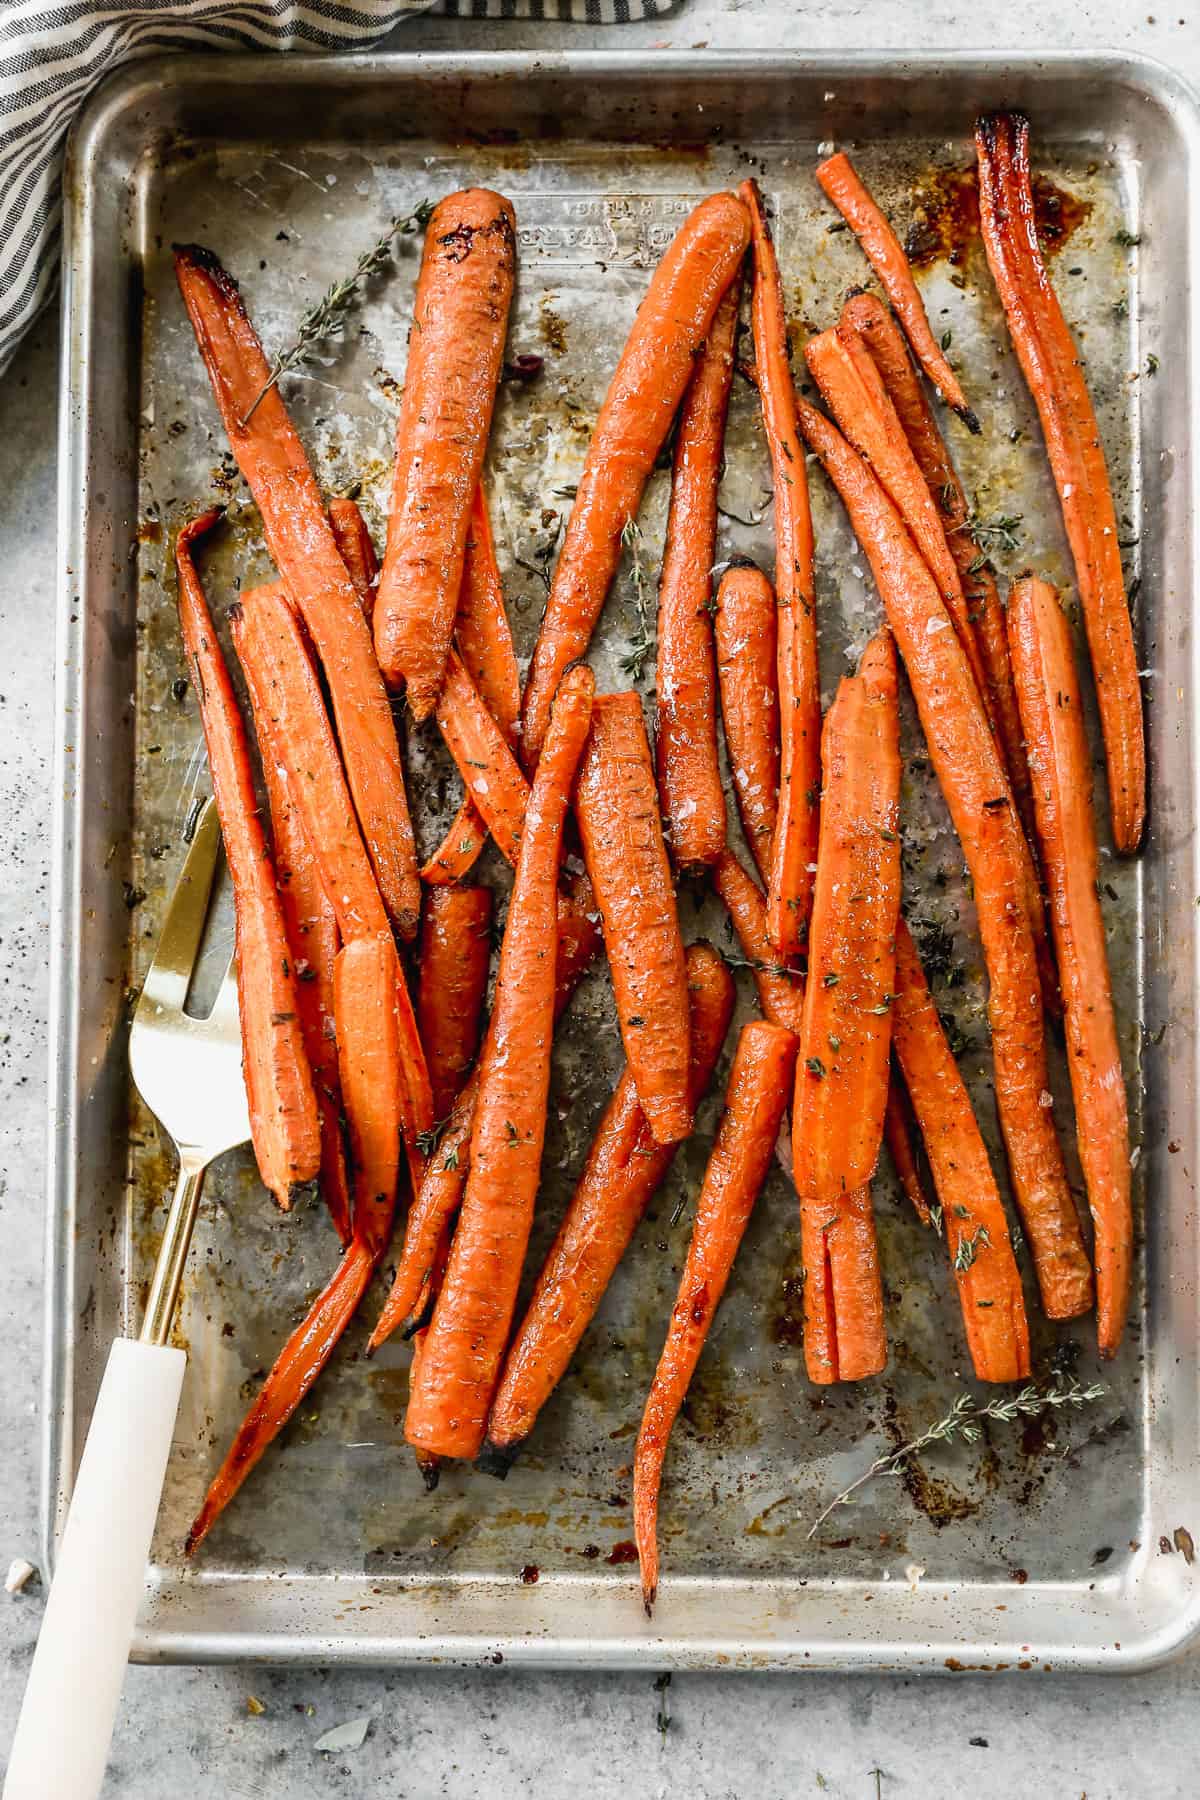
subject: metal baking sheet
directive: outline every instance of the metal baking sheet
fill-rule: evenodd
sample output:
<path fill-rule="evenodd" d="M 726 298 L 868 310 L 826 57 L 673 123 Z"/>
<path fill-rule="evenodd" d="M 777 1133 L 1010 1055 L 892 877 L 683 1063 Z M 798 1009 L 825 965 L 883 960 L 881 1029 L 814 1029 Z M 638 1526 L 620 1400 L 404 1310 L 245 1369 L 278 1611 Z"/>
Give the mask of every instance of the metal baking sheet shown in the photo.
<path fill-rule="evenodd" d="M 1058 289 L 1084 347 L 1124 522 L 1150 701 L 1152 831 L 1138 864 L 1105 861 L 1103 885 L 1136 1133 L 1144 1254 L 1128 1341 L 1094 1407 L 936 1452 L 902 1478 L 880 1478 L 809 1540 L 813 1515 L 872 1458 L 938 1418 L 966 1383 L 960 1321 L 941 1243 L 913 1226 L 885 1169 L 876 1187 L 893 1359 L 878 1381 L 820 1395 L 806 1383 L 798 1339 L 798 1232 L 794 1194 L 776 1170 L 760 1202 L 670 1451 L 662 1507 L 663 1587 L 653 1623 L 643 1619 L 631 1560 L 630 1458 L 716 1116 L 712 1095 L 565 1380 L 506 1485 L 457 1467 L 426 1497 L 401 1440 L 408 1352 L 395 1342 L 368 1366 L 356 1326 L 305 1408 L 245 1487 L 193 1567 L 180 1558 L 184 1530 L 251 1391 L 336 1257 L 320 1208 L 278 1216 L 242 1155 L 229 1158 L 208 1184 L 178 1329 L 190 1366 L 135 1652 L 142 1659 L 519 1660 L 541 1664 L 881 1668 L 1133 1669 L 1174 1653 L 1196 1633 L 1197 1439 L 1197 979 L 1195 465 L 1188 426 L 1197 409 L 1197 108 L 1165 69 L 1119 59 L 656 54 L 171 60 L 139 63 L 102 89 L 76 133 L 68 181 L 60 615 L 61 731 L 53 982 L 47 1540 L 59 1529 L 108 1341 L 137 1320 L 169 1181 L 170 1154 L 128 1090 L 124 1021 L 181 858 L 181 827 L 206 775 L 193 697 L 183 694 L 168 545 L 182 518 L 218 494 L 231 522 L 206 568 L 215 605 L 268 571 L 259 522 L 228 454 L 170 271 L 172 240 L 207 242 L 239 278 L 268 350 L 395 214 L 467 182 L 510 193 L 519 216 L 520 270 L 512 347 L 546 357 L 539 383 L 505 387 L 490 458 L 497 533 L 520 654 L 529 653 L 554 543 L 616 353 L 658 253 L 697 196 L 756 172 L 775 207 L 789 314 L 799 333 L 827 323 L 866 265 L 821 200 L 811 174 L 822 143 L 850 146 L 882 202 L 904 223 L 958 192 L 979 108 L 1024 104 L 1068 234 L 1055 260 Z M 953 447 L 982 516 L 1022 515 L 1003 572 L 1032 563 L 1069 586 L 1070 565 L 1036 427 L 976 241 L 921 273 L 929 308 L 987 422 L 978 441 L 949 424 Z M 406 241 L 393 280 L 372 290 L 343 341 L 286 386 L 290 406 L 330 493 L 356 485 L 379 533 L 417 248 Z M 926 932 L 951 931 L 966 977 L 938 990 L 995 1149 L 978 953 L 958 849 L 907 718 L 904 826 L 908 895 Z M 561 1035 L 532 1270 L 556 1224 L 619 1061 L 611 999 L 602 972 L 584 984 Z M 826 695 L 879 614 L 862 559 L 822 478 L 813 474 Z M 721 550 L 771 558 L 767 462 L 752 394 L 738 385 L 722 493 Z M 425 735 L 410 734 L 410 766 L 426 843 L 457 800 L 453 779 Z M 1036 1367 L 1097 1375 L 1090 1321 L 1055 1333 L 1033 1308 Z M 600 680 L 614 683 L 636 608 L 637 571 L 626 560 L 595 650 Z M 648 492 L 640 550 L 651 599 L 667 494 L 661 474 Z M 722 913 L 683 894 L 685 929 L 729 947 Z M 1069 1101 L 1057 1068 L 1058 1118 L 1069 1138 Z"/>

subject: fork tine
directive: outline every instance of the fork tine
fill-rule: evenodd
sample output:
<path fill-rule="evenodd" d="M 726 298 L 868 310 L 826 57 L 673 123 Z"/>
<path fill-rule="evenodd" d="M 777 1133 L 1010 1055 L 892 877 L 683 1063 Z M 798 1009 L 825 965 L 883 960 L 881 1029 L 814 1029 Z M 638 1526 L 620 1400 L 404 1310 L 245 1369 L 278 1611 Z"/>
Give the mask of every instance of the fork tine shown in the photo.
<path fill-rule="evenodd" d="M 230 1029 L 236 1032 L 240 1029 L 238 987 L 235 957 L 232 953 L 208 1021 L 211 1026 L 222 1029 Z"/>
<path fill-rule="evenodd" d="M 182 1011 L 203 932 L 221 841 L 220 825 L 215 805 L 210 798 L 201 812 L 142 991 L 137 1013 L 144 1009 Z"/>

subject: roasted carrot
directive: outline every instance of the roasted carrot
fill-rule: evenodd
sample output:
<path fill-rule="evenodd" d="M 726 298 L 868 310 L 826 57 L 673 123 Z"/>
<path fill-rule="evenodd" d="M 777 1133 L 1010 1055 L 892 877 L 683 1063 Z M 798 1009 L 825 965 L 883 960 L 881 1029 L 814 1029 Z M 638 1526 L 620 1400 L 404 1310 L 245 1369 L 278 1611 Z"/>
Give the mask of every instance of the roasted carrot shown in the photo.
<path fill-rule="evenodd" d="M 395 994 L 395 949 L 388 938 L 362 938 L 344 946 L 335 965 L 335 1005 L 339 1060 L 354 1169 L 354 1231 L 348 1250 L 301 1325 L 290 1335 L 238 1431 L 187 1537 L 186 1554 L 194 1552 L 268 1447 L 314 1385 L 361 1300 L 390 1239 L 397 1187 L 402 1107 L 402 1076 Z"/>
<path fill-rule="evenodd" d="M 678 869 L 693 873 L 713 863 L 725 846 L 726 818 L 718 757 L 716 723 L 716 676 L 710 608 L 716 539 L 717 501 L 742 281 L 736 275 L 718 308 L 683 401 L 675 443 L 671 496 L 658 599 L 657 670 L 658 726 L 656 752 L 659 786 L 673 860 Z"/>
<path fill-rule="evenodd" d="M 466 1189 L 446 1271 L 410 1394 L 404 1433 L 414 1447 L 443 1456 L 474 1457 L 480 1449 L 515 1306 L 538 1184 L 545 1129 L 554 1013 L 557 874 L 570 792 L 590 723 L 595 678 L 584 664 L 563 676 L 535 779 L 505 927 L 493 1012 L 481 1064 Z"/>
<path fill-rule="evenodd" d="M 652 761 L 639 697 L 634 691 L 598 696 L 593 709 L 591 731 L 578 776 L 576 808 L 586 867 L 599 906 L 625 1052 L 651 1132 L 659 1143 L 677 1142 L 691 1131 L 692 1113 L 688 1098 L 688 1020 L 686 967 L 674 892 L 662 833 Z"/>
<path fill-rule="evenodd" d="M 1091 1305 L 1091 1275 L 1051 1115 L 1042 1098 L 1048 1090 L 1041 992 L 1031 929 L 1021 835 L 999 755 L 968 667 L 928 569 L 872 471 L 822 413 L 797 400 L 800 426 L 839 492 L 870 563 L 909 678 L 931 757 L 970 871 L 987 969 L 997 1103 L 1015 1188 L 1047 1312 L 1051 1318 L 1075 1317 Z"/>
<path fill-rule="evenodd" d="M 258 813 L 249 750 L 234 692 L 193 560 L 192 545 L 216 525 L 221 513 L 214 510 L 182 527 L 175 548 L 180 623 L 189 675 L 199 702 L 213 788 L 234 892 L 236 955 L 243 1052 L 253 1148 L 262 1180 L 284 1211 L 289 1208 L 294 1190 L 315 1177 L 321 1164 L 321 1141 L 316 1096 L 300 1016 L 296 980 L 283 909 Z"/>
<path fill-rule="evenodd" d="M 536 766 L 557 684 L 568 665 L 585 653 L 621 557 L 623 533 L 637 514 L 642 494 L 694 368 L 697 349 L 707 337 L 720 302 L 738 270 L 749 240 L 749 221 L 744 207 L 731 193 L 719 193 L 704 199 L 686 219 L 656 270 L 634 320 L 595 427 L 548 597 L 523 697 L 522 757 L 527 773 Z"/>
<path fill-rule="evenodd" d="M 470 513 L 482 470 L 502 364 L 515 272 L 515 217 L 510 201 L 487 189 L 468 189 L 446 197 L 430 217 L 415 298 L 404 389 L 397 423 L 395 461 L 387 540 L 375 612 L 375 643 L 381 668 L 393 689 L 403 685 L 415 719 L 430 717 L 441 693 L 459 599 Z"/>
<path fill-rule="evenodd" d="M 366 618 L 370 622 L 373 615 L 379 567 L 373 543 L 364 518 L 357 504 L 350 498 L 339 496 L 331 500 L 328 511 L 330 524 L 339 553 L 350 577 Z"/>
<path fill-rule="evenodd" d="M 483 1461 L 490 1472 L 503 1476 L 530 1433 L 541 1410 L 563 1376 L 644 1213 L 670 1166 L 676 1147 L 658 1144 L 649 1132 L 630 1071 L 626 1067 L 600 1123 L 578 1183 L 535 1286 L 527 1312 L 511 1343 L 489 1418 Z M 721 957 L 709 944 L 697 942 L 687 952 L 691 1034 L 689 1093 L 694 1107 L 706 1091 L 727 1032 L 734 1004 L 734 983 Z"/>
<path fill-rule="evenodd" d="M 941 1209 L 948 1250 L 957 1281 L 966 1334 L 977 1379 L 1004 1383 L 1025 1378 L 1030 1374 L 1030 1346 L 1022 1286 L 1011 1243 L 1005 1211 L 966 1088 L 948 1044 L 907 926 L 901 919 L 896 940 L 896 995 L 893 1005 L 893 1043 L 921 1129 Z"/>
<path fill-rule="evenodd" d="M 988 259 L 1025 378 L 1037 406 L 1072 554 L 1088 638 L 1105 747 L 1113 837 L 1119 852 L 1134 853 L 1140 843 L 1145 819 L 1146 779 L 1143 715 L 1135 646 L 1121 561 L 1118 529 L 1101 438 L 1080 357 L 1051 282 L 1039 247 L 1030 178 L 1028 121 L 1018 113 L 981 119 L 976 127 L 982 233 Z"/>
<path fill-rule="evenodd" d="M 770 456 L 775 499 L 777 632 L 777 697 L 781 729 L 780 780 L 768 886 L 767 933 L 780 956 L 789 957 L 799 949 L 809 912 L 819 824 L 821 711 L 815 604 L 813 533 L 804 453 L 796 430 L 781 277 L 757 184 L 749 179 L 738 190 L 752 218 L 754 268 L 751 311 L 758 386 Z"/>
<path fill-rule="evenodd" d="M 884 1122 L 884 1139 L 897 1181 L 921 1223 L 927 1226 L 931 1223 L 930 1208 L 913 1149 L 907 1105 L 899 1077 L 893 1069 Z"/>
<path fill-rule="evenodd" d="M 1121 1340 L 1129 1304 L 1132 1267 L 1131 1180 L 1127 1107 L 1112 1001 L 1104 924 L 1098 897 L 1098 858 L 1092 810 L 1091 766 L 1069 628 L 1052 587 L 1030 577 L 1016 583 L 1009 596 L 1008 623 L 1014 671 L 1033 779 L 1035 805 L 1063 991 L 1068 1061 L 1075 1107 L 1077 1144 L 1093 1221 L 1100 1354 L 1114 1356 Z"/>
<path fill-rule="evenodd" d="M 728 567 L 719 584 L 715 616 L 715 636 L 723 727 L 743 836 L 764 881 L 769 881 L 779 791 L 780 727 L 777 679 L 777 634 L 775 598 L 768 579 L 751 563 Z"/>
<path fill-rule="evenodd" d="M 411 1206 L 394 1283 L 369 1345 L 371 1353 L 400 1326 L 410 1333 L 425 1319 L 439 1285 L 438 1262 L 451 1222 L 460 1207 L 470 1164 L 471 1139 L 480 1078 L 478 1062 L 454 1103 Z M 559 894 L 554 1011 L 558 1020 L 578 982 L 599 947 L 600 931 L 589 884 L 581 878 L 572 888 Z"/>
<path fill-rule="evenodd" d="M 445 1119 L 476 1058 L 488 973 L 493 892 L 485 886 L 435 888 L 427 900 L 423 924 L 416 1003 L 417 1022 L 429 1070 L 435 1119 Z"/>
<path fill-rule="evenodd" d="M 767 935 L 765 897 L 733 853 L 727 850 L 713 868 L 713 883 L 730 915 L 744 956 L 749 961 L 761 1012 L 768 1021 L 782 1026 L 799 1036 L 802 1030 L 804 985 L 799 969 L 790 964 L 781 963 Z"/>
<path fill-rule="evenodd" d="M 861 293 L 846 301 L 841 318 L 861 335 L 875 363 L 942 520 L 951 553 L 957 566 L 984 669 L 990 701 L 989 711 L 1001 745 L 1010 782 L 1030 845 L 1035 842 L 1031 789 L 1007 643 L 1004 612 L 992 567 L 972 536 L 972 517 L 964 489 L 920 380 L 912 365 L 906 342 L 890 311 L 874 294 Z"/>
<path fill-rule="evenodd" d="M 450 651 L 436 713 L 438 724 L 476 808 L 508 862 L 515 864 L 523 819 L 529 802 L 529 786 L 499 724 L 491 714 L 455 650 Z"/>
<path fill-rule="evenodd" d="M 644 1604 L 649 1615 L 656 1597 L 658 1581 L 657 1517 L 660 1480 L 671 1429 L 684 1400 L 753 1207 L 771 1161 L 795 1066 L 797 1041 L 792 1033 L 764 1021 L 754 1021 L 742 1027 L 725 1097 L 725 1108 L 697 1202 L 691 1240 L 665 1343 L 648 1396 L 637 1443 L 634 1472 L 634 1516 Z"/>
<path fill-rule="evenodd" d="M 276 386 L 263 393 L 270 371 L 235 284 L 211 253 L 195 245 L 175 250 L 176 274 L 231 446 L 261 512 L 267 542 L 289 594 L 303 616 L 328 683 L 350 793 L 386 908 L 402 937 L 412 938 L 419 922 L 420 891 L 414 842 L 395 727 L 362 607 L 338 549 L 311 468 Z"/>
<path fill-rule="evenodd" d="M 953 371 L 930 328 L 926 312 L 902 246 L 845 153 L 838 153 L 819 164 L 815 172 L 819 184 L 856 236 L 902 324 L 914 354 L 942 399 L 955 411 L 971 432 L 978 433 L 980 426 Z"/>

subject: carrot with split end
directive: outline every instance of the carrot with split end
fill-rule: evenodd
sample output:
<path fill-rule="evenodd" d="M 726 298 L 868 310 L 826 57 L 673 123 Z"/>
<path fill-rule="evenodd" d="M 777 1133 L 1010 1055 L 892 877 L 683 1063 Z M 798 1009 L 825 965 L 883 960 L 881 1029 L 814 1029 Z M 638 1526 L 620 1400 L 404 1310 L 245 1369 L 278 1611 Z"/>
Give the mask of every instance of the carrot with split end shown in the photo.
<path fill-rule="evenodd" d="M 213 786 L 234 893 L 236 957 L 244 1069 L 254 1151 L 262 1180 L 284 1211 L 290 1206 L 294 1189 L 314 1179 L 321 1164 L 321 1137 L 314 1081 L 306 1051 L 292 955 L 283 908 L 259 817 L 245 729 L 193 559 L 192 546 L 216 524 L 221 514 L 216 509 L 182 527 L 175 548 L 180 623 L 189 675 L 199 702 Z"/>
<path fill-rule="evenodd" d="M 420 907 L 420 886 L 398 742 L 385 689 L 361 603 L 339 551 L 310 465 L 276 386 L 266 389 L 270 371 L 236 285 L 212 254 L 198 246 L 180 246 L 174 252 L 177 278 L 234 455 L 259 507 L 268 545 L 290 596 L 303 615 L 328 685 L 350 792 L 384 903 L 399 933 L 409 939 L 416 933 Z"/>
<path fill-rule="evenodd" d="M 477 810 L 507 860 L 515 865 L 523 821 L 529 802 L 529 786 L 494 716 L 490 713 L 456 652 L 450 651 L 436 715 L 443 736 Z"/>
<path fill-rule="evenodd" d="M 767 1020 L 790 1030 L 798 1037 L 802 1029 L 804 994 L 803 978 L 798 968 L 780 962 L 767 935 L 765 897 L 733 853 L 727 850 L 718 861 L 712 872 L 714 885 L 730 916 L 742 951 L 750 965 L 761 1012 Z"/>
<path fill-rule="evenodd" d="M 925 1143 L 941 1209 L 949 1254 L 956 1277 L 966 1334 L 977 1379 L 1004 1383 L 1027 1378 L 1030 1372 L 1030 1344 L 1022 1286 L 1011 1243 L 1005 1211 L 966 1087 L 948 1044 L 907 926 L 901 919 L 896 942 L 896 996 L 893 1006 L 893 1041 Z"/>
<path fill-rule="evenodd" d="M 978 434 L 981 427 L 945 355 L 933 336 L 923 303 L 902 246 L 845 153 L 838 153 L 817 165 L 816 178 L 825 193 L 853 231 L 894 308 L 917 359 L 931 383 L 971 432 Z"/>
<path fill-rule="evenodd" d="M 1113 837 L 1118 852 L 1133 853 L 1141 842 L 1146 810 L 1146 767 L 1143 712 L 1135 644 L 1121 560 L 1119 535 L 1103 447 L 1080 356 L 1048 274 L 1038 240 L 1030 174 L 1028 121 L 1018 113 L 981 119 L 976 126 L 982 235 L 990 266 L 1021 366 L 1039 413 L 1073 559 L 1087 633 L 1105 748 Z"/>
<path fill-rule="evenodd" d="M 330 524 L 339 553 L 350 577 L 368 623 L 372 620 L 379 569 L 378 560 L 366 522 L 357 504 L 350 498 L 339 496 L 331 500 L 328 511 Z"/>
<path fill-rule="evenodd" d="M 913 1149 L 908 1111 L 899 1075 L 893 1070 L 884 1122 L 884 1139 L 897 1181 L 921 1223 L 927 1227 L 931 1222 L 930 1208 Z"/>
<path fill-rule="evenodd" d="M 556 696 L 544 750 L 536 774 L 506 922 L 493 1011 L 481 1062 L 466 1188 L 444 1278 L 409 1397 L 405 1437 L 416 1448 L 443 1456 L 474 1457 L 479 1451 L 512 1320 L 539 1181 L 549 1087 L 555 992 L 556 892 L 564 822 L 591 715 L 595 677 L 580 664 L 566 674 Z"/>
<path fill-rule="evenodd" d="M 1069 627 L 1051 586 L 1029 577 L 1015 584 L 1009 596 L 1008 622 L 1013 664 L 1033 779 L 1035 804 L 1065 1007 L 1065 1031 L 1076 1118 L 1076 1138 L 1093 1221 L 1100 1354 L 1114 1356 L 1121 1340 L 1129 1306 L 1133 1256 L 1128 1112 L 1112 1000 L 1104 924 L 1098 897 L 1096 839 L 1092 811 L 1091 765 Z"/>
<path fill-rule="evenodd" d="M 396 1001 L 396 953 L 389 938 L 361 939 L 344 946 L 334 967 L 335 1007 L 339 1061 L 354 1170 L 354 1231 L 348 1250 L 301 1325 L 290 1335 L 238 1431 L 187 1537 L 186 1554 L 193 1554 L 268 1447 L 311 1390 L 357 1308 L 391 1237 L 399 1169 L 402 1072 Z"/>
<path fill-rule="evenodd" d="M 722 1296 L 755 1201 L 768 1172 L 793 1075 L 798 1042 L 792 1033 L 766 1022 L 754 1021 L 742 1027 L 725 1096 L 725 1108 L 697 1202 L 691 1239 L 665 1343 L 648 1396 L 637 1441 L 634 1470 L 634 1516 L 644 1605 L 649 1616 L 656 1598 L 658 1582 L 657 1517 L 661 1475 L 670 1435 Z"/>
<path fill-rule="evenodd" d="M 418 1027 L 430 1075 L 434 1119 L 445 1120 L 466 1079 L 478 1049 L 483 1004 L 486 997 L 493 897 L 489 887 L 434 888 L 427 901 L 422 932 L 416 1005 Z"/>
<path fill-rule="evenodd" d="M 657 1144 L 648 1129 L 630 1070 L 625 1069 L 600 1123 L 578 1183 L 535 1286 L 526 1314 L 510 1346 L 491 1411 L 480 1466 L 503 1478 L 567 1368 L 649 1204 L 667 1174 L 677 1147 Z M 707 1089 L 732 1017 L 735 985 L 719 953 L 703 941 L 690 947 L 687 956 L 691 1033 L 689 1092 L 695 1107 Z"/>
<path fill-rule="evenodd" d="M 515 276 L 515 215 L 510 201 L 487 189 L 467 189 L 441 200 L 429 220 L 415 297 L 404 388 L 397 422 L 395 460 L 387 539 L 374 619 L 376 651 L 389 686 L 404 686 L 412 713 L 419 722 L 432 715 L 442 688 L 459 600 L 470 513 L 482 470 L 500 376 Z"/>
<path fill-rule="evenodd" d="M 598 696 L 593 709 L 591 731 L 577 781 L 576 808 L 586 866 L 600 910 L 625 1052 L 651 1132 L 659 1143 L 674 1143 L 689 1135 L 693 1118 L 688 1096 L 688 1018 L 686 967 L 673 886 L 663 837 L 652 762 L 639 696 L 634 691 Z"/>
<path fill-rule="evenodd" d="M 757 184 L 751 179 L 738 189 L 752 218 L 754 268 L 751 309 L 757 379 L 771 463 L 775 501 L 777 634 L 777 694 L 781 731 L 780 779 L 768 887 L 768 934 L 778 953 L 786 959 L 799 950 L 809 912 L 819 824 L 821 710 L 815 602 L 813 535 L 805 459 L 796 428 L 781 277 Z"/>
<path fill-rule="evenodd" d="M 670 504 L 658 599 L 657 666 L 658 727 L 656 753 L 659 784 L 674 864 L 683 871 L 695 872 L 712 864 L 725 846 L 726 819 L 718 756 L 716 725 L 716 676 L 710 608 L 717 521 L 717 502 L 742 282 L 736 275 L 720 304 L 683 400 L 676 438 Z"/>
<path fill-rule="evenodd" d="M 719 305 L 742 261 L 749 239 L 749 222 L 744 206 L 729 192 L 706 197 L 691 213 L 664 254 L 638 310 L 592 434 L 534 652 L 523 699 L 522 757 L 527 773 L 535 768 L 547 727 L 551 701 L 564 670 L 586 651 L 621 557 L 623 534 L 636 515 L 646 485 L 694 369 L 697 348 L 706 340 Z"/>
<path fill-rule="evenodd" d="M 769 881 L 778 801 L 780 762 L 780 723 L 777 678 L 777 633 L 775 597 L 767 577 L 751 563 L 731 565 L 720 579 L 715 614 L 715 635 L 722 718 L 735 795 L 744 838 L 764 881 Z"/>
<path fill-rule="evenodd" d="M 825 416 L 798 399 L 797 413 L 803 431 L 838 490 L 869 561 L 903 659 L 935 769 L 970 871 L 987 969 L 997 1105 L 1016 1192 L 1048 1316 L 1069 1319 L 1089 1309 L 1092 1296 L 1091 1274 L 1050 1111 L 1041 993 L 1029 916 L 1025 851 L 1001 762 L 969 669 L 932 578 L 894 507 L 869 468 Z"/>

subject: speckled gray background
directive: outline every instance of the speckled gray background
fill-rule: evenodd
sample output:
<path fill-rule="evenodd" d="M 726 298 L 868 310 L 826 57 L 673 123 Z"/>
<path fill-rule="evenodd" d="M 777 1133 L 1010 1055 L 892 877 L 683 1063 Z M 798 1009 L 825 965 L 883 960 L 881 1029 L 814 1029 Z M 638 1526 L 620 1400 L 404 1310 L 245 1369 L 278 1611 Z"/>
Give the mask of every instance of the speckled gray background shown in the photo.
<path fill-rule="evenodd" d="M 105 1799 L 152 1800 L 181 1791 L 201 1799 L 356 1794 L 411 1800 L 438 1795 L 688 1795 L 694 1800 L 733 1796 L 947 1796 L 1140 1797 L 1196 1794 L 1200 1665 L 1196 1661 L 1138 1679 L 953 1677 L 936 1681 L 678 1675 L 664 1688 L 650 1675 L 565 1675 L 469 1670 L 386 1673 L 131 1669 Z M 0 1008 L 0 1303 L 9 1331 L 0 1396 L 0 1565 L 22 1553 L 37 1561 L 37 1470 L 46 1005 L 45 942 L 52 726 L 54 452 L 57 331 L 47 322 L 0 386 L 0 540 L 5 546 L 0 608 L 0 969 L 5 1004 Z M 1000 48 L 1034 44 L 1141 49 L 1200 79 L 1200 30 L 1192 0 L 1151 16 L 1112 0 L 1063 0 L 1050 14 L 1039 0 L 1015 0 L 987 14 L 961 0 L 825 0 L 802 10 L 787 0 L 689 0 L 670 21 L 587 34 L 587 39 L 651 52 L 654 45 Z M 0 1595 L 0 1746 L 7 1743 L 41 1612 L 37 1587 L 14 1601 Z M 405 47 L 550 47 L 581 42 L 578 28 L 423 23 L 398 34 Z M 368 1720 L 362 1748 L 324 1756 L 313 1745 L 332 1725 Z"/>

